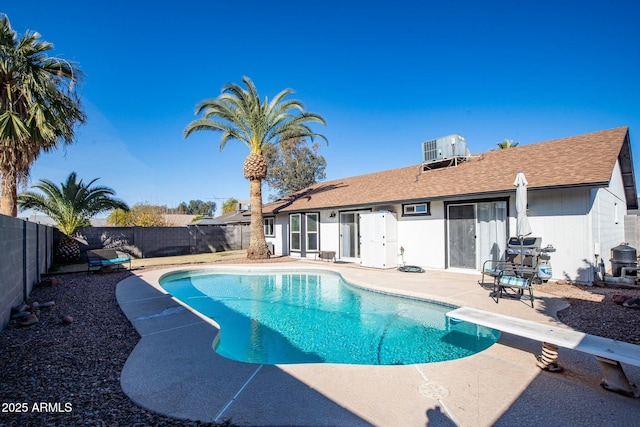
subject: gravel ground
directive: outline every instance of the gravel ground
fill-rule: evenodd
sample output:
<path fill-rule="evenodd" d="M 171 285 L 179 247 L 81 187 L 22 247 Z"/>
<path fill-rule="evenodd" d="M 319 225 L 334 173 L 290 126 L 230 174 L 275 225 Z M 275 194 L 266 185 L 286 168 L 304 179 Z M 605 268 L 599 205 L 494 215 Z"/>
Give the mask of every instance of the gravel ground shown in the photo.
<path fill-rule="evenodd" d="M 140 338 L 120 309 L 115 298 L 115 285 L 131 273 L 127 271 L 118 271 L 103 275 L 80 273 L 58 276 L 63 283 L 47 287 L 35 287 L 27 303 L 55 301 L 54 307 L 40 309 L 38 314 L 39 322 L 29 327 L 20 327 L 12 320 L 0 334 L 0 363 L 2 367 L 0 389 L 0 426 L 201 426 L 214 424 L 177 420 L 158 415 L 136 406 L 121 390 L 119 376 L 124 363 Z M 633 343 L 640 344 L 640 310 L 624 307 L 613 302 L 613 294 L 621 294 L 640 298 L 640 290 L 628 290 L 580 287 L 566 284 L 548 283 L 537 286 L 536 292 L 544 292 L 568 298 L 572 305 L 559 313 L 559 319 L 571 327 L 589 333 Z M 65 326 L 60 319 L 64 315 L 72 315 L 74 322 Z M 224 425 L 233 425 L 232 420 L 227 420 Z"/>
<path fill-rule="evenodd" d="M 559 282 L 550 282 L 540 285 L 534 285 L 534 294 L 539 291 L 566 298 L 571 305 L 567 308 L 558 312 L 558 319 L 565 324 L 577 330 L 587 333 L 640 345 L 640 309 L 626 307 L 621 304 L 616 304 L 613 300 L 613 295 L 622 295 L 632 298 L 640 298 L 640 289 L 628 289 L 606 288 L 591 286 L 580 286 Z"/>
<path fill-rule="evenodd" d="M 55 301 L 55 306 L 43 309 L 37 314 L 39 322 L 29 327 L 20 327 L 12 320 L 0 334 L 2 381 L 0 388 L 0 425 L 13 426 L 168 426 L 173 425 L 194 426 L 206 424 L 191 422 L 181 422 L 149 412 L 135 405 L 121 390 L 119 374 L 124 364 L 140 337 L 121 311 L 115 297 L 115 285 L 131 273 L 124 271 L 101 275 L 81 273 L 60 276 L 62 284 L 46 287 L 35 287 L 30 296 L 29 303 Z M 74 322 L 65 326 L 59 318 L 63 315 L 72 315 Z M 40 413 L 42 402 L 46 405 Z"/>

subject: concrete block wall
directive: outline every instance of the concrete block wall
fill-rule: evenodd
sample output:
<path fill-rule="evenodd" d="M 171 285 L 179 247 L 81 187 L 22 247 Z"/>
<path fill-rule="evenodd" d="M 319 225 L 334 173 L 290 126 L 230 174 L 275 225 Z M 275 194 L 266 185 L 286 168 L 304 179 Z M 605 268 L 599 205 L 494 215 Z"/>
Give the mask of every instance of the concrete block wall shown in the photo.
<path fill-rule="evenodd" d="M 134 227 L 134 240 L 136 247 L 140 248 L 143 258 L 169 256 L 185 255 L 194 253 L 195 248 L 192 242 L 191 235 L 187 227 Z"/>
<path fill-rule="evenodd" d="M 46 272 L 51 265 L 53 237 L 53 229 L 39 224 L 24 221 L 16 218 L 0 215 L 0 256 L 2 260 L 0 264 L 0 330 L 4 328 L 10 319 L 11 307 L 15 306 L 26 300 L 34 285 L 40 280 L 41 274 Z"/>
<path fill-rule="evenodd" d="M 248 248 L 250 240 L 250 227 L 242 225 L 223 226 L 179 227 L 90 227 L 81 229 L 78 234 L 82 253 L 82 259 L 86 259 L 86 250 L 106 248 L 119 248 L 137 258 L 144 258 L 205 253 L 244 249 Z"/>
<path fill-rule="evenodd" d="M 195 243 L 197 253 L 220 252 L 230 250 L 236 250 L 243 249 L 242 232 L 242 228 L 249 228 L 240 226 L 227 226 L 223 227 L 213 226 L 203 226 L 201 227 L 189 227 Z M 248 244 L 244 248 L 248 247 Z"/>
<path fill-rule="evenodd" d="M 80 241 L 82 257 L 83 261 L 87 250 L 107 248 L 119 248 L 138 258 L 142 257 L 141 249 L 136 246 L 134 231 L 134 227 L 89 227 L 78 230 L 78 240 Z"/>
<path fill-rule="evenodd" d="M 86 249 L 119 248 L 139 258 L 216 252 L 248 248 L 250 241 L 250 228 L 245 225 L 219 226 L 206 227 L 90 227 L 79 230 L 78 238 L 83 256 L 86 261 Z M 41 275 L 47 272 L 52 265 L 54 248 L 61 238 L 61 234 L 57 229 L 11 217 L 0 215 L 0 293 L 0 331 L 4 328 L 10 319 L 10 309 L 26 300 L 34 285 L 41 280 Z"/>

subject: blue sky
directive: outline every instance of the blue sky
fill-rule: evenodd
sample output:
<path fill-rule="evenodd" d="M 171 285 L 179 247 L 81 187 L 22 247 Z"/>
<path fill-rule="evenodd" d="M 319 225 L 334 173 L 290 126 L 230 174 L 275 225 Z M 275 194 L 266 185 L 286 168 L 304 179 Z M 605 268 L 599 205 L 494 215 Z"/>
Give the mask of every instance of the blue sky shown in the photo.
<path fill-rule="evenodd" d="M 195 118 L 194 107 L 202 99 L 216 97 L 223 85 L 249 75 L 262 96 L 272 97 L 282 89 L 292 88 L 308 110 L 325 116 L 327 127 L 313 126 L 330 140 L 319 152 L 327 159 L 327 180 L 417 164 L 421 161 L 421 141 L 455 133 L 463 135 L 472 154 L 487 151 L 506 138 L 526 144 L 621 126 L 629 126 L 635 157 L 636 173 L 640 173 L 637 135 L 640 131 L 640 7 L 637 1 L 405 1 L 218 1 L 81 1 L 3 0 L 0 8 L 20 35 L 30 28 L 55 45 L 54 55 L 77 62 L 86 75 L 80 91 L 90 121 L 79 129 L 76 143 L 56 152 L 42 155 L 32 169 L 31 184 L 44 177 L 60 183 L 74 170 L 86 181 L 100 177 L 98 184 L 110 186 L 129 204 L 149 203 L 173 206 L 195 199 L 215 202 L 220 206 L 227 197 L 248 198 L 249 184 L 242 176 L 242 165 L 249 149 L 234 141 L 219 152 L 220 134 L 202 131 L 184 140 L 181 132 Z"/>

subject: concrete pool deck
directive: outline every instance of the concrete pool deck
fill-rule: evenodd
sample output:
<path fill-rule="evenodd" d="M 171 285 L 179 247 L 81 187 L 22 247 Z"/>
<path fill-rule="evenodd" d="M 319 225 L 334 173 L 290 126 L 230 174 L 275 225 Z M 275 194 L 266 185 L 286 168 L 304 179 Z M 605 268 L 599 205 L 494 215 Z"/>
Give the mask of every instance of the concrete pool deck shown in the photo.
<path fill-rule="evenodd" d="M 338 272 L 349 282 L 364 287 L 463 306 L 468 306 L 525 319 L 562 326 L 555 318 L 557 311 L 568 304 L 557 296 L 535 293 L 535 310 L 526 302 L 514 299 L 501 299 L 498 305 L 490 296 L 490 290 L 478 284 L 480 274 L 433 271 L 414 273 L 364 268 L 357 265 L 302 260 L 270 264 L 233 264 L 189 265 L 145 272 L 129 277 L 118 284 L 116 294 L 120 307 L 142 337 L 121 372 L 121 384 L 124 391 L 135 403 L 152 411 L 176 418 L 206 421 L 232 420 L 233 424 L 252 426 L 433 426 L 594 425 L 621 426 L 636 425 L 640 419 L 640 400 L 607 391 L 599 386 L 601 375 L 595 357 L 560 348 L 560 362 L 565 369 L 562 373 L 543 372 L 534 365 L 541 343 L 505 334 L 491 348 L 467 358 L 438 363 L 396 366 L 372 366 L 329 364 L 261 365 L 232 361 L 216 354 L 212 345 L 219 331 L 215 323 L 188 309 L 163 291 L 157 283 L 160 276 L 170 271 L 201 269 L 323 269 Z M 640 383 L 640 368 L 624 365 L 625 372 L 632 382 Z"/>

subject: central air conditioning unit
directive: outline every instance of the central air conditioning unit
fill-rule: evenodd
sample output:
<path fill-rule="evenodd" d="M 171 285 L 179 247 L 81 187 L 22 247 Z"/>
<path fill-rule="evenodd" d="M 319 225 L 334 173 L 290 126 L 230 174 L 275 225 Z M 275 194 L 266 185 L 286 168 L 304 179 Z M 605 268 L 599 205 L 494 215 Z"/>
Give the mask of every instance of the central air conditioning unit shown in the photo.
<path fill-rule="evenodd" d="M 468 156 L 466 141 L 464 137 L 458 134 L 454 134 L 423 142 L 422 145 L 422 163 L 428 163 L 458 157 L 464 157 Z"/>

